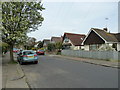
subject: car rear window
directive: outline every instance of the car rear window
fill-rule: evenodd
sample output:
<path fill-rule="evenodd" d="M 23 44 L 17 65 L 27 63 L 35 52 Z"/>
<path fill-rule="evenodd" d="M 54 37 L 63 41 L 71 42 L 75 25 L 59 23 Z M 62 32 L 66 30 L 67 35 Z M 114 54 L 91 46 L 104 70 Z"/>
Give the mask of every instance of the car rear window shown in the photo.
<path fill-rule="evenodd" d="M 45 51 L 43 50 L 38 50 L 43 52 Z"/>
<path fill-rule="evenodd" d="M 22 53 L 24 54 L 22 55 L 26 55 L 35 54 L 34 52 L 30 51 L 26 51 Z"/>

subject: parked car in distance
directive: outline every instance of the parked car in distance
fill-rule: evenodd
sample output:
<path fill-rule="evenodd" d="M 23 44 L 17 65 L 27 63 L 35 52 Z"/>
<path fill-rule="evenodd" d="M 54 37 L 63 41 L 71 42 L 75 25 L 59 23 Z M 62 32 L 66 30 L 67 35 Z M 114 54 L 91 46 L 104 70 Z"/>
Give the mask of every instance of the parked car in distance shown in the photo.
<path fill-rule="evenodd" d="M 36 53 L 38 55 L 45 55 L 45 51 L 43 50 L 37 50 Z"/>
<path fill-rule="evenodd" d="M 20 51 L 19 49 L 13 48 L 13 52 L 16 53 Z"/>
<path fill-rule="evenodd" d="M 36 50 L 32 50 L 35 52 L 36 54 Z"/>
<path fill-rule="evenodd" d="M 36 53 L 32 50 L 23 50 L 19 52 L 17 56 L 17 59 L 18 61 L 21 65 L 25 63 L 26 62 L 32 62 L 36 64 L 38 63 L 38 57 Z"/>

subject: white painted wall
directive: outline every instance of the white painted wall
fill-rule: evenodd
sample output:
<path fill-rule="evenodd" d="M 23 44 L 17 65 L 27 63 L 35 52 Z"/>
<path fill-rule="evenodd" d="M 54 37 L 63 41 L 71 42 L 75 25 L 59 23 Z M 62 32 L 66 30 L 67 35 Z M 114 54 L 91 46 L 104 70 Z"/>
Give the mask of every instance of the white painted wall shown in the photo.
<path fill-rule="evenodd" d="M 109 52 L 111 51 L 101 51 L 103 52 L 99 51 L 91 51 L 77 50 L 62 50 L 61 54 L 67 56 L 75 57 L 88 58 L 98 59 L 109 60 L 120 60 L 118 56 L 120 55 L 120 52 L 114 51 Z"/>
<path fill-rule="evenodd" d="M 120 43 L 118 43 L 117 46 L 117 51 L 120 51 Z"/>
<path fill-rule="evenodd" d="M 80 46 L 71 46 L 72 50 L 79 50 L 80 48 Z"/>
<path fill-rule="evenodd" d="M 34 46 L 35 47 L 37 47 L 39 43 Z"/>
<path fill-rule="evenodd" d="M 113 43 L 111 43 L 107 44 L 111 47 L 112 47 Z"/>
<path fill-rule="evenodd" d="M 84 50 L 86 48 L 83 46 L 81 46 L 81 49 Z"/>
<path fill-rule="evenodd" d="M 84 50 L 89 51 L 89 45 L 84 45 Z"/>

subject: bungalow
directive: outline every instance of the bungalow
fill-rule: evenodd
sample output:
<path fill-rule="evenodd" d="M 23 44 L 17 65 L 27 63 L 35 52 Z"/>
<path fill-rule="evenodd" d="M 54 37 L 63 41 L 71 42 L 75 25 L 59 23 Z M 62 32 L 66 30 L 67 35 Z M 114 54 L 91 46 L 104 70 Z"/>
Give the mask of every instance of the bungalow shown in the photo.
<path fill-rule="evenodd" d="M 91 28 L 89 32 L 85 38 L 82 43 L 83 46 L 84 44 L 84 49 L 89 51 L 92 50 L 107 51 L 111 51 L 109 50 L 114 51 L 120 51 L 120 33 L 112 33 L 108 32 L 108 29 L 107 28 L 101 29 L 95 28 Z"/>
<path fill-rule="evenodd" d="M 80 34 L 68 33 L 64 33 L 63 40 L 63 49 L 69 49 L 76 50 L 83 49 L 82 45 L 81 44 L 85 37 L 85 35 L 84 34 Z"/>
<path fill-rule="evenodd" d="M 51 43 L 55 43 L 62 42 L 62 37 L 51 37 Z"/>
<path fill-rule="evenodd" d="M 36 47 L 36 49 L 41 41 L 38 41 L 37 43 L 36 41 L 34 47 Z"/>
<path fill-rule="evenodd" d="M 50 41 L 49 39 L 44 39 L 43 42 L 43 46 L 46 50 L 47 49 L 47 45 L 51 42 Z"/>

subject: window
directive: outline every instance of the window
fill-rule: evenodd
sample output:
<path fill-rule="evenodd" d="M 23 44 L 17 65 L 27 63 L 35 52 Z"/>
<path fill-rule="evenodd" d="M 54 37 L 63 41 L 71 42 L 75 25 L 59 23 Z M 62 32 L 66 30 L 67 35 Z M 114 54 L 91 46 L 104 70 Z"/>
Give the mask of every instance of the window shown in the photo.
<path fill-rule="evenodd" d="M 69 42 L 69 40 L 66 36 L 64 40 L 65 42 Z"/>
<path fill-rule="evenodd" d="M 117 52 L 117 43 L 114 43 L 112 46 L 113 49 L 114 47 Z"/>
<path fill-rule="evenodd" d="M 33 54 L 35 53 L 31 51 L 27 51 L 22 53 L 24 54 L 22 55 L 26 55 Z"/>
<path fill-rule="evenodd" d="M 97 50 L 97 45 L 90 45 L 90 50 L 95 50 L 93 51 Z"/>
<path fill-rule="evenodd" d="M 95 50 L 99 50 L 97 49 L 102 45 L 100 44 L 92 44 L 94 45 L 90 45 L 90 50 L 97 51 Z"/>

